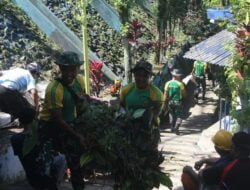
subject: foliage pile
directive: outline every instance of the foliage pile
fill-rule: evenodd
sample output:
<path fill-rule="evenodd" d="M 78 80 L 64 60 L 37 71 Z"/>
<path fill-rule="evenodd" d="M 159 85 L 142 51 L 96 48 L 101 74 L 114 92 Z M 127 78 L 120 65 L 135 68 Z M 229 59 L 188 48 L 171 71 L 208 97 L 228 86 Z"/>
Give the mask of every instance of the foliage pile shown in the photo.
<path fill-rule="evenodd" d="M 88 106 L 88 108 L 84 110 L 82 115 L 76 120 L 76 129 L 86 138 L 86 151 L 81 158 L 81 163 L 84 167 L 93 168 L 105 173 L 110 172 L 115 181 L 115 189 L 130 190 L 135 190 L 140 189 L 149 190 L 155 187 L 159 187 L 160 183 L 171 188 L 172 184 L 170 178 L 166 174 L 161 171 L 160 165 L 164 159 L 161 152 L 157 151 L 157 145 L 160 137 L 158 129 L 153 129 L 150 123 L 151 113 L 148 111 L 142 110 L 132 113 L 121 114 L 116 117 L 116 112 L 105 105 L 92 104 Z"/>

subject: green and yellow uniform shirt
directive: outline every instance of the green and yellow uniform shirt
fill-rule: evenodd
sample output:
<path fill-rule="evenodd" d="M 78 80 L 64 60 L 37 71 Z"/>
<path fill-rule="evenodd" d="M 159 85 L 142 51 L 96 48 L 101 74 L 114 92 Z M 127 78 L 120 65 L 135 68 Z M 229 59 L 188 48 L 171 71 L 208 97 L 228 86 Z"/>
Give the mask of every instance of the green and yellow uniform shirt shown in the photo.
<path fill-rule="evenodd" d="M 161 91 L 155 86 L 151 84 L 145 89 L 142 90 L 137 88 L 134 82 L 123 87 L 120 92 L 120 98 L 121 104 L 125 106 L 127 110 L 134 110 L 142 108 L 148 108 L 149 106 L 153 106 L 158 114 L 159 111 L 160 112 L 162 104 L 163 99 L 163 95 Z"/>
<path fill-rule="evenodd" d="M 55 80 L 51 81 L 53 82 L 50 82 L 46 89 L 45 98 L 43 108 L 39 115 L 40 120 L 46 121 L 50 121 L 54 119 L 51 118 L 51 114 L 50 110 L 55 109 L 61 108 L 63 117 L 66 122 L 72 122 L 76 117 L 76 106 L 73 98 L 71 94 L 59 81 Z M 71 85 L 68 87 L 72 89 L 72 91 L 76 94 L 80 96 L 84 94 L 85 92 L 84 84 L 84 80 L 83 76 L 78 75 Z"/>
<path fill-rule="evenodd" d="M 182 96 L 184 93 L 184 87 L 183 83 L 179 82 L 181 81 L 173 80 L 168 81 L 165 85 L 164 90 L 167 94 L 167 95 L 169 102 L 181 103 L 179 102 L 181 101 L 183 97 Z"/>
<path fill-rule="evenodd" d="M 207 70 L 207 63 L 202 61 L 196 60 L 198 61 L 195 61 L 193 66 L 194 70 L 195 77 L 196 76 L 203 76 L 205 73 L 206 68 Z"/>

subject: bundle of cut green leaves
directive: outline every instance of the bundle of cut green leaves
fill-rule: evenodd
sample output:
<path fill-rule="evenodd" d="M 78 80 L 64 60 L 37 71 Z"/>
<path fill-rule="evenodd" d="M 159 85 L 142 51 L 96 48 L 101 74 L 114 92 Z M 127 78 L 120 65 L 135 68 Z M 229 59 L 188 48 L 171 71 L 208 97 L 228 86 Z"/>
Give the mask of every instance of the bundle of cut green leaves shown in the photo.
<path fill-rule="evenodd" d="M 117 113 L 106 105 L 102 104 L 92 104 L 94 105 L 89 105 L 75 122 L 77 131 L 85 137 L 86 141 L 86 150 L 81 159 L 81 166 L 98 170 L 105 173 L 110 172 L 115 182 L 114 189 L 127 190 L 149 190 L 162 184 L 172 189 L 172 183 L 168 175 L 162 172 L 160 165 L 164 159 L 161 152 L 157 148 L 160 137 L 158 128 L 154 128 L 151 124 L 152 113 L 146 109 L 137 110 L 136 112 L 117 115 Z"/>

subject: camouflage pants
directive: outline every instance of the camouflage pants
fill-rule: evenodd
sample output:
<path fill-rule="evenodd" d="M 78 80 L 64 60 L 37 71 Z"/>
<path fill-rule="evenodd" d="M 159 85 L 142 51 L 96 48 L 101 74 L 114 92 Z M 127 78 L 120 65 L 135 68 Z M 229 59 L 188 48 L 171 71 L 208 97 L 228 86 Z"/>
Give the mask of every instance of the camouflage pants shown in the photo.
<path fill-rule="evenodd" d="M 55 190 L 59 189 L 57 188 L 59 176 L 58 174 L 65 168 L 65 160 L 63 156 L 62 155 L 55 157 L 54 156 L 54 160 L 51 164 L 50 168 L 52 169 L 50 171 L 47 176 L 45 172 L 45 167 L 42 155 L 42 152 L 39 146 L 34 146 L 28 153 L 24 153 L 23 151 L 26 147 L 25 142 L 28 137 L 28 134 L 21 133 L 17 134 L 16 134 L 11 137 L 11 143 L 13 147 L 14 152 L 19 158 L 25 171 L 26 175 L 26 177 L 30 185 L 35 189 L 42 189 Z"/>
<path fill-rule="evenodd" d="M 202 77 L 195 77 L 195 79 L 197 83 L 198 87 L 197 85 L 198 90 L 201 85 L 202 88 L 202 97 L 204 98 L 205 97 L 206 89 L 206 81 L 205 76 L 200 76 Z M 198 94 L 195 95 L 198 100 Z"/>
<path fill-rule="evenodd" d="M 71 174 L 71 182 L 74 190 L 82 190 L 84 187 L 84 180 L 83 182 L 84 174 L 84 168 L 81 168 L 80 163 L 80 158 L 84 151 L 79 145 L 77 141 L 76 143 L 76 140 L 71 138 L 68 138 L 67 143 L 65 147 L 65 154 L 68 166 L 70 168 Z"/>
<path fill-rule="evenodd" d="M 82 169 L 80 166 L 80 157 L 84 151 L 81 149 L 75 139 L 69 137 L 62 132 L 64 131 L 57 130 L 53 131 L 55 128 L 52 123 L 45 122 L 41 122 L 40 125 L 40 131 L 39 135 L 40 141 L 43 146 L 42 150 L 43 150 L 42 158 L 45 164 L 45 171 L 47 174 L 50 173 L 51 169 L 51 163 L 53 162 L 53 158 L 54 156 L 59 154 L 59 152 L 63 153 L 65 155 L 67 162 L 68 167 L 70 168 L 71 174 L 71 179 L 72 185 L 74 190 L 82 190 L 84 187 L 83 174 Z"/>
<path fill-rule="evenodd" d="M 178 129 L 182 122 L 181 116 L 182 112 L 182 106 L 180 105 L 170 104 L 169 107 L 169 112 L 170 118 L 171 128 L 174 129 Z"/>

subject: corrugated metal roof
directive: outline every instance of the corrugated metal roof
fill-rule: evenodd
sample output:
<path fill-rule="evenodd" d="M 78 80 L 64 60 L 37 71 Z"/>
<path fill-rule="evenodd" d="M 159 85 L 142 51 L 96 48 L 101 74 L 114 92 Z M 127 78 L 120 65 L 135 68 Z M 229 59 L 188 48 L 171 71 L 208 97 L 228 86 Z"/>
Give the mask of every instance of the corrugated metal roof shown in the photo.
<path fill-rule="evenodd" d="M 227 65 L 231 63 L 230 56 L 231 58 L 231 52 L 225 49 L 225 45 L 234 42 L 235 35 L 233 33 L 226 31 L 228 30 L 224 30 L 214 35 L 190 48 L 190 50 L 184 54 L 186 55 L 182 56 L 185 58 L 204 61 L 211 64 L 214 64 L 222 66 Z"/>

